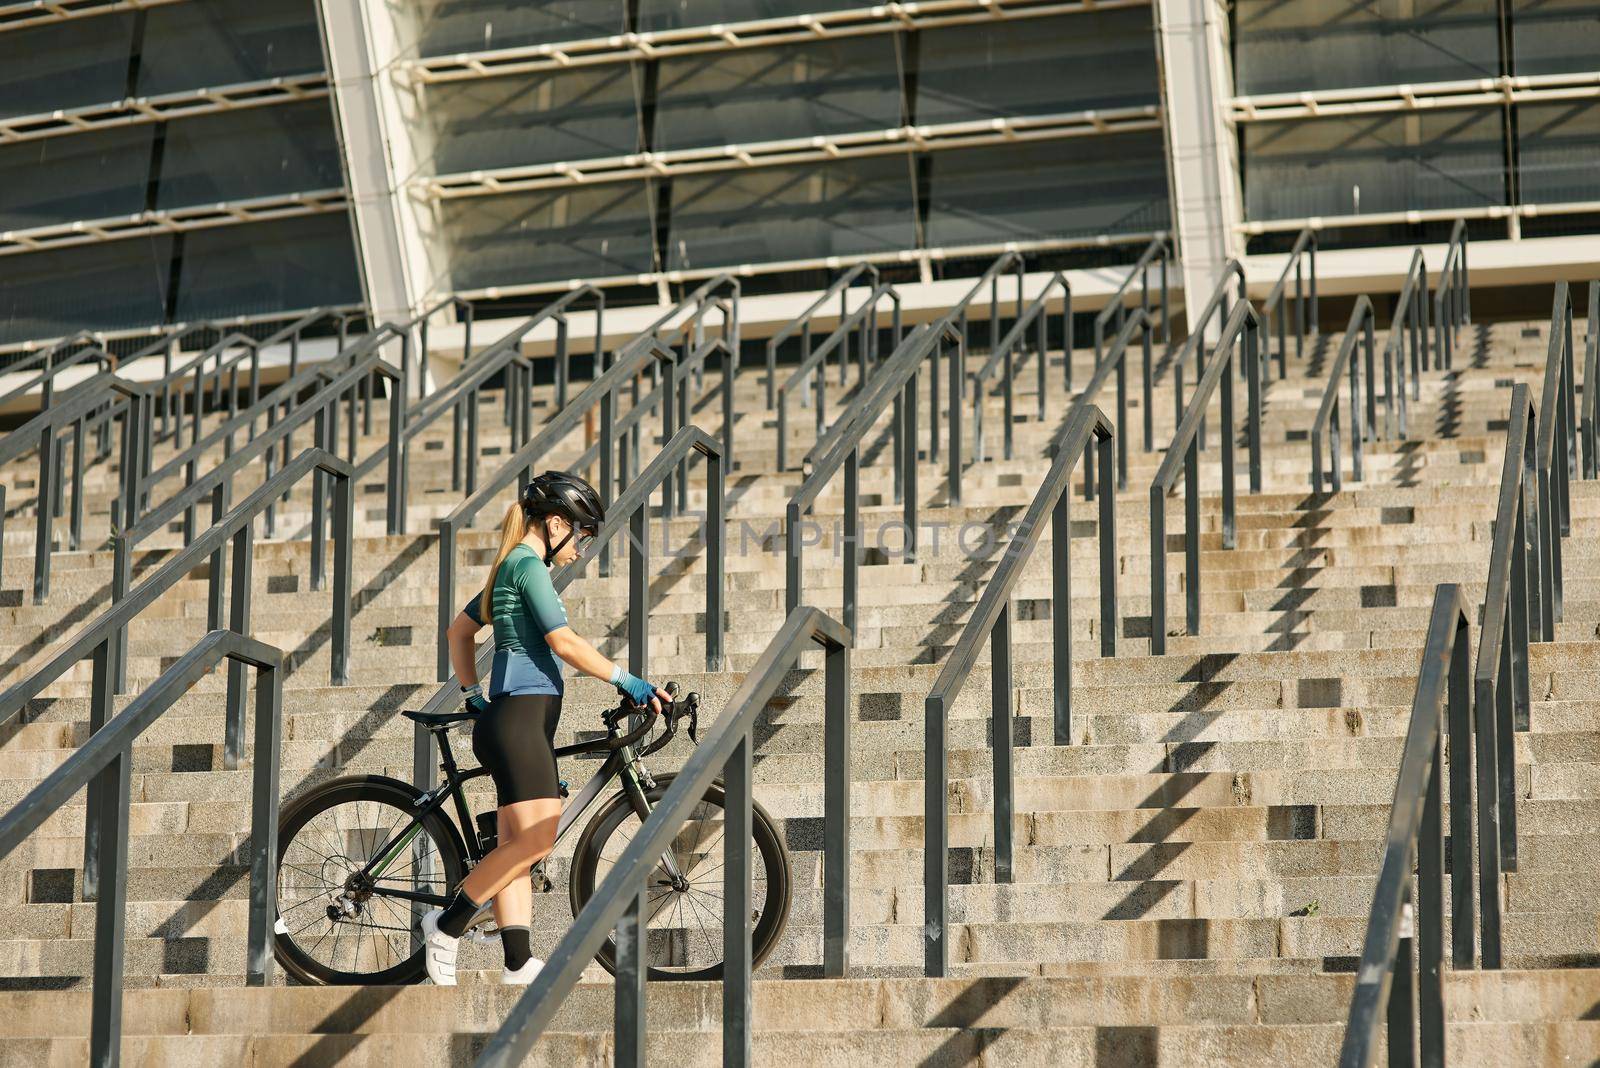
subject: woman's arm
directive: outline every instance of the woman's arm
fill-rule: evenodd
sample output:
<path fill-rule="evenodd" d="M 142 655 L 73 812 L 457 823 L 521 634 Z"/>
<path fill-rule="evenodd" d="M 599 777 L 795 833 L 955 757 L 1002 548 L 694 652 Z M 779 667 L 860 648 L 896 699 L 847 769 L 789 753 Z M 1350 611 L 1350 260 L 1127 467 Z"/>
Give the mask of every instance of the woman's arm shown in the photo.
<path fill-rule="evenodd" d="M 610 683 L 620 667 L 599 652 L 594 646 L 568 626 L 562 626 L 547 633 L 544 638 L 552 651 L 575 670 Z M 657 712 L 661 711 L 659 701 L 671 701 L 671 696 L 656 688 L 652 704 Z"/>
<path fill-rule="evenodd" d="M 447 642 L 451 663 L 461 687 L 467 689 L 480 683 L 476 667 L 476 635 L 483 625 L 464 611 L 459 611 L 447 629 Z"/>

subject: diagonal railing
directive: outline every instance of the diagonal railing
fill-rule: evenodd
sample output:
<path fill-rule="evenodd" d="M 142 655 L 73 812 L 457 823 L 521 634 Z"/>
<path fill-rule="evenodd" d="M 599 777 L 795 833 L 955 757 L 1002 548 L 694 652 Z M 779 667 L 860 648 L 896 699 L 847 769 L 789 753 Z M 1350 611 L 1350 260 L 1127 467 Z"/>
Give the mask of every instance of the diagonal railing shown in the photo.
<path fill-rule="evenodd" d="M 1123 329 L 1128 313 L 1126 294 L 1136 278 L 1140 283 L 1139 309 L 1153 322 L 1149 277 L 1152 265 L 1158 265 L 1160 278 L 1159 305 L 1163 345 L 1170 351 L 1171 343 L 1171 322 L 1168 275 L 1172 252 L 1165 235 L 1159 235 L 1150 242 L 1096 317 L 1093 326 L 1094 346 L 1096 363 L 1101 357 L 1108 328 L 1118 333 Z"/>
<path fill-rule="evenodd" d="M 798 332 L 801 356 L 811 352 L 811 336 L 814 320 L 835 296 L 839 299 L 838 317 L 841 322 L 848 316 L 847 291 L 851 283 L 864 274 L 869 276 L 871 289 L 878 287 L 879 269 L 871 263 L 858 263 L 840 275 L 809 305 L 794 319 L 784 325 L 767 340 L 766 347 L 766 405 L 770 411 L 776 404 L 777 352 L 780 346 Z M 841 385 L 844 380 L 845 360 L 840 361 Z"/>
<path fill-rule="evenodd" d="M 891 352 L 899 345 L 901 338 L 901 297 L 892 284 L 880 284 L 874 288 L 854 311 L 843 317 L 837 327 L 814 348 L 807 353 L 786 380 L 778 386 L 776 398 L 776 441 L 777 471 L 787 470 L 787 444 L 789 420 L 789 401 L 796 391 L 805 390 L 815 376 L 814 424 L 818 442 L 823 438 L 826 424 L 826 372 L 828 355 L 839 350 L 841 369 L 847 364 L 850 338 L 854 335 L 857 340 L 858 392 L 864 389 L 877 364 L 879 320 L 882 302 L 886 300 L 892 304 Z"/>
<path fill-rule="evenodd" d="M 225 660 L 241 672 L 254 668 L 254 754 L 250 800 L 250 836 L 240 848 L 250 867 L 245 975 L 248 986 L 266 986 L 272 981 L 280 753 L 282 730 L 283 655 L 277 649 L 234 631 L 211 631 L 0 818 L 0 860 L 8 856 L 87 787 L 90 818 L 97 822 L 102 849 L 93 859 L 92 875 L 85 882 L 85 900 L 94 900 L 92 981 L 88 1064 L 101 1068 L 112 1068 L 120 1062 L 125 946 L 130 937 L 126 915 L 133 746 L 184 694 Z M 92 705 L 109 709 L 111 698 L 104 643 L 93 652 Z M 89 895 L 90 884 L 98 885 L 100 893 Z"/>
<path fill-rule="evenodd" d="M 1457 219 L 1453 227 L 1436 287 L 1434 308 L 1435 354 L 1439 367 L 1446 369 L 1452 367 L 1455 346 L 1460 329 L 1471 322 L 1469 276 L 1467 262 L 1468 235 L 1465 219 Z"/>
<path fill-rule="evenodd" d="M 1222 480 L 1222 545 L 1230 550 L 1236 543 L 1234 383 L 1236 363 L 1243 362 L 1242 375 L 1247 387 L 1246 435 L 1249 458 L 1250 492 L 1261 491 L 1261 348 L 1264 324 L 1252 303 L 1241 300 L 1227 319 L 1204 375 L 1200 379 L 1150 487 L 1151 603 L 1151 653 L 1158 656 L 1166 652 L 1166 595 L 1167 591 L 1166 496 L 1173 491 L 1181 468 L 1185 490 L 1186 621 L 1188 635 L 1199 635 L 1201 594 L 1200 451 L 1197 436 L 1200 422 L 1212 395 L 1220 391 L 1221 410 L 1220 461 Z"/>
<path fill-rule="evenodd" d="M 804 601 L 803 558 L 806 544 L 817 544 L 801 523 L 836 473 L 844 471 L 844 521 L 839 548 L 843 556 L 843 616 L 846 628 L 855 632 L 862 542 L 859 488 L 859 469 L 867 435 L 893 400 L 897 467 L 903 480 L 904 544 L 899 556 L 907 562 L 915 561 L 918 544 L 917 435 L 918 381 L 924 361 L 933 358 L 933 382 L 937 384 L 937 351 L 952 348 L 948 356 L 950 372 L 949 439 L 946 499 L 952 507 L 961 501 L 961 423 L 959 383 L 963 372 L 966 339 L 948 316 L 939 322 L 914 331 L 881 367 L 853 415 L 826 453 L 818 453 L 811 471 L 788 502 L 785 515 L 786 611 L 793 612 Z M 929 456 L 937 458 L 938 392 L 932 389 Z"/>
<path fill-rule="evenodd" d="M 1441 583 L 1436 589 L 1400 761 L 1382 859 L 1339 1056 L 1339 1068 L 1371 1068 L 1378 1056 L 1381 1030 L 1386 1029 L 1390 1064 L 1411 1064 L 1417 1049 L 1424 1065 L 1446 1064 L 1445 951 L 1445 881 L 1444 784 L 1448 747 L 1451 908 L 1450 966 L 1456 971 L 1473 968 L 1475 935 L 1472 866 L 1472 730 L 1471 649 L 1465 599 L 1458 585 Z M 1498 930 L 1482 929 L 1486 955 L 1499 959 Z"/>
<path fill-rule="evenodd" d="M 1048 306 L 1052 293 L 1060 290 L 1062 335 L 1065 352 L 1063 362 L 1065 388 L 1070 391 L 1072 384 L 1072 358 L 1073 338 L 1072 297 L 1070 285 L 1064 273 L 1058 271 L 1053 273 L 1041 292 L 1018 316 L 1012 327 L 993 349 L 984 364 L 972 376 L 974 428 L 974 458 L 981 463 L 985 458 L 984 418 L 986 387 L 999 371 L 1004 370 L 993 392 L 1003 396 L 1003 459 L 1012 459 L 1014 450 L 1014 395 L 1017 370 L 1031 356 L 1036 358 L 1037 419 L 1042 422 L 1047 418 Z M 1034 345 L 1029 347 L 1024 344 L 1029 328 L 1035 331 Z"/>
<path fill-rule="evenodd" d="M 1286 307 L 1289 279 L 1292 272 L 1294 279 L 1295 345 L 1297 360 L 1303 360 L 1305 340 L 1319 331 L 1316 259 L 1317 249 L 1317 234 L 1310 226 L 1302 229 L 1290 250 L 1283 270 L 1260 308 L 1269 340 L 1276 324 L 1278 370 L 1280 380 L 1286 376 L 1287 331 L 1288 313 Z M 1309 275 L 1309 307 L 1306 284 Z M 1263 369 L 1270 356 L 1270 352 L 1263 362 Z"/>
<path fill-rule="evenodd" d="M 1143 365 L 1143 408 L 1146 414 L 1144 429 L 1144 449 L 1147 453 L 1153 449 L 1153 422 L 1147 417 L 1153 408 L 1152 335 L 1153 327 L 1148 316 L 1141 308 L 1125 319 L 1119 332 L 1083 390 L 1077 396 L 1073 404 L 1095 404 L 1108 378 L 1115 372 L 1116 384 L 1113 426 L 1125 426 L 1128 408 L 1127 372 L 1128 352 L 1135 334 L 1140 336 Z M 1116 489 L 1126 489 L 1128 470 L 1128 448 L 1126 432 L 1116 434 Z M 1052 437 L 1048 452 L 1053 456 L 1064 446 L 1072 424 L 1065 421 Z M 1091 499 L 1095 496 L 1096 473 L 1092 464 L 1086 464 L 1084 472 L 1085 499 Z"/>
<path fill-rule="evenodd" d="M 1399 424 L 1386 420 L 1385 436 L 1391 436 L 1397 431 L 1402 438 L 1407 434 L 1406 355 L 1409 350 L 1411 386 L 1414 399 L 1420 399 L 1421 372 L 1427 367 L 1430 329 L 1427 272 L 1423 251 L 1419 247 L 1414 252 L 1393 312 L 1384 351 L 1385 395 L 1394 395 Z"/>
<path fill-rule="evenodd" d="M 751 824 L 753 731 L 769 702 L 782 692 L 802 652 L 817 643 L 824 651 L 823 975 L 832 978 L 848 974 L 850 862 L 850 631 L 814 607 L 792 611 L 697 748 L 689 756 L 658 803 L 607 874 L 476 1062 L 479 1068 L 509 1068 L 523 1063 L 613 929 L 618 949 L 614 992 L 615 1046 L 611 1054 L 618 1065 L 643 1064 L 646 1027 L 644 941 L 648 936 L 647 877 L 713 781 L 721 779 L 726 798 L 725 836 L 730 843 L 748 840 Z M 751 850 L 729 848 L 724 866 L 722 1003 L 723 1065 L 750 1065 L 752 1019 Z"/>
<path fill-rule="evenodd" d="M 1053 745 L 1071 745 L 1071 636 L 1070 483 L 1078 459 L 1094 449 L 1106 485 L 1112 478 L 1114 428 L 1095 405 L 1079 400 L 1068 418 L 1064 441 L 956 643 L 925 700 L 924 973 L 932 978 L 949 975 L 948 854 L 948 717 L 987 641 L 991 656 L 991 728 L 993 759 L 993 846 L 996 883 L 1012 881 L 1015 812 L 1012 635 L 1011 597 L 1048 523 L 1051 529 L 1051 601 L 1054 710 Z M 1115 530 L 1115 494 L 1101 493 L 1098 510 L 1101 656 L 1116 655 L 1118 561 Z"/>
<path fill-rule="evenodd" d="M 1577 467 L 1576 389 L 1572 302 L 1569 285 L 1564 280 L 1555 284 L 1548 346 L 1539 407 L 1536 471 L 1541 521 L 1539 526 L 1540 578 L 1535 597 L 1542 641 L 1554 641 L 1555 624 L 1563 618 L 1563 589 L 1562 538 L 1571 534 L 1570 482 Z"/>
<path fill-rule="evenodd" d="M 1332 493 L 1342 491 L 1341 438 L 1344 424 L 1348 422 L 1352 459 L 1352 479 L 1358 482 L 1363 480 L 1363 442 L 1376 417 L 1376 404 L 1374 380 L 1376 343 L 1375 314 L 1370 298 L 1364 294 L 1358 297 L 1350 315 L 1338 353 L 1329 370 L 1321 401 L 1310 432 L 1313 492 L 1320 497 L 1324 491 L 1323 440 L 1328 440 L 1328 464 Z M 1349 398 L 1348 410 L 1343 406 L 1340 396 L 1340 381 L 1348 376 Z M 1364 360 L 1356 356 L 1357 345 L 1363 346 Z M 1394 397 L 1390 394 L 1385 402 L 1392 407 Z M 1363 419 L 1363 398 L 1365 403 L 1365 423 Z"/>
<path fill-rule="evenodd" d="M 1583 439 L 1584 477 L 1589 479 L 1600 478 L 1600 279 L 1589 283 L 1588 290 L 1585 368 L 1581 406 L 1580 433 Z"/>

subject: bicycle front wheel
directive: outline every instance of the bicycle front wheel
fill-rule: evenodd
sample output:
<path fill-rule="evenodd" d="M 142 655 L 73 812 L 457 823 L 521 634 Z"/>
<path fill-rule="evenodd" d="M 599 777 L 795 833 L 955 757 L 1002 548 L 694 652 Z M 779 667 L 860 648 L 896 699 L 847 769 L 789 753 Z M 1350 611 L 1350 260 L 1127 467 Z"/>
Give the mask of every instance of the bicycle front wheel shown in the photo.
<path fill-rule="evenodd" d="M 726 852 L 724 791 L 721 782 L 712 782 L 666 849 L 682 879 L 674 881 L 663 859 L 647 874 L 645 959 L 650 979 L 704 980 L 721 978 L 723 962 L 724 877 Z M 743 846 L 750 851 L 753 881 L 751 905 L 753 961 L 758 965 L 777 947 L 790 910 L 790 861 L 775 823 L 758 802 L 753 804 L 752 839 Z M 570 890 L 574 917 L 578 914 L 643 825 L 624 792 L 614 795 L 590 822 L 576 848 L 570 877 Z M 653 809 L 660 801 L 675 776 L 663 773 L 646 795 Z M 616 948 L 613 934 L 596 955 L 607 971 L 615 972 Z"/>
<path fill-rule="evenodd" d="M 287 972 L 303 982 L 334 985 L 388 985 L 418 982 L 425 971 L 416 922 L 426 905 L 388 894 L 389 890 L 444 898 L 462 881 L 466 866 L 465 848 L 452 822 L 436 809 L 413 827 L 419 793 L 411 785 L 377 775 L 338 779 L 324 784 L 290 804 L 280 818 L 275 956 Z M 390 857 L 368 878 L 359 874 L 374 856 Z"/>

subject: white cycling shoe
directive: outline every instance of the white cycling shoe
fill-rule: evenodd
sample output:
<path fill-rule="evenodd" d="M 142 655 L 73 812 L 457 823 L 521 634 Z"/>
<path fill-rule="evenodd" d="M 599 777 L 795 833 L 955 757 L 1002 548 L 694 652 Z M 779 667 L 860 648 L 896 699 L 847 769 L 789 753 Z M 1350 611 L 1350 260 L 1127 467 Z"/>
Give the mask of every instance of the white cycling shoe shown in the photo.
<path fill-rule="evenodd" d="M 522 967 L 514 971 L 503 968 L 500 980 L 501 985 L 514 986 L 527 986 L 539 975 L 545 963 L 538 958 L 530 958 Z"/>
<path fill-rule="evenodd" d="M 424 945 L 424 961 L 427 975 L 436 986 L 456 986 L 456 966 L 460 940 L 438 930 L 438 921 L 444 910 L 433 909 L 423 915 L 420 924 Z"/>

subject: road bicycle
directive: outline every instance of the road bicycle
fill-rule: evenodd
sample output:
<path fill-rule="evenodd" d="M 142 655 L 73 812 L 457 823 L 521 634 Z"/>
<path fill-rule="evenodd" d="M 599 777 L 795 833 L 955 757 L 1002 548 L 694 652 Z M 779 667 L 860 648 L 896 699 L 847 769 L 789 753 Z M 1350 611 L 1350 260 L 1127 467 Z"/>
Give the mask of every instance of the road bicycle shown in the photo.
<path fill-rule="evenodd" d="M 431 714 L 409 711 L 401 714 L 428 729 L 440 743 L 443 782 L 430 791 L 381 775 L 349 776 L 323 783 L 286 806 L 279 821 L 275 958 L 292 977 L 310 984 L 402 984 L 420 981 L 425 970 L 417 923 L 425 910 L 444 905 L 469 870 L 495 846 L 495 810 L 473 815 L 464 784 L 488 773 L 483 768 L 459 769 L 450 747 L 449 731 L 471 726 L 477 717 L 471 711 Z M 564 807 L 558 823 L 557 849 L 531 872 L 535 891 L 550 893 L 559 864 L 565 863 L 572 914 L 576 916 L 672 783 L 673 774 L 651 775 L 642 760 L 667 746 L 684 720 L 695 743 L 700 695 L 677 700 L 675 683 L 661 713 L 624 701 L 603 715 L 605 736 L 556 748 L 557 759 L 603 754 L 602 766 Z M 724 791 L 720 781 L 712 782 L 648 877 L 646 960 L 650 979 L 715 979 L 722 974 Z M 758 802 L 752 820 L 752 949 L 758 964 L 774 950 L 785 926 L 791 898 L 790 860 L 777 826 Z M 621 784 L 584 825 L 569 860 L 557 860 L 560 844 L 615 780 Z M 478 942 L 496 940 L 491 910 L 485 905 L 469 931 Z M 596 954 L 600 964 L 614 972 L 614 934 Z"/>

